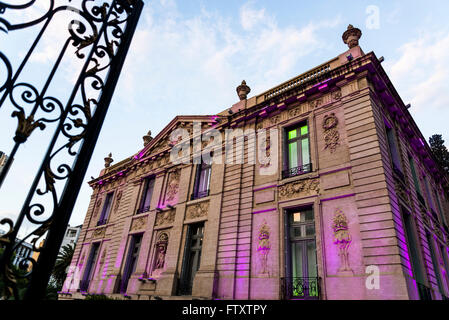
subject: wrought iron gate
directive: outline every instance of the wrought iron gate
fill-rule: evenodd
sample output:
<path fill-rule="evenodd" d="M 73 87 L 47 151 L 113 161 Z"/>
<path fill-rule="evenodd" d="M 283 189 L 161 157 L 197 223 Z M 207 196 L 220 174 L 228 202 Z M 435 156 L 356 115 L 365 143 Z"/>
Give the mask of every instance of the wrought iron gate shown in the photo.
<path fill-rule="evenodd" d="M 12 149 L 0 176 L 0 188 L 18 150 L 36 129 L 49 130 L 51 124 L 55 127 L 47 146 L 47 150 L 26 197 L 19 215 L 15 223 L 9 218 L 0 219 L 0 224 L 9 229 L 0 239 L 0 245 L 4 245 L 4 251 L 0 259 L 0 275 L 4 283 L 3 298 L 28 299 L 43 299 L 50 276 L 70 217 L 106 114 L 143 6 L 142 0 L 12 0 L 0 2 L 0 32 L 9 32 L 29 28 L 41 28 L 28 51 L 16 70 L 6 55 L 0 50 L 0 108 L 5 107 L 7 101 L 13 110 L 11 116 L 18 120 Z M 24 70 L 52 20 L 61 13 L 70 14 L 71 18 L 65 31 L 67 36 L 49 73 L 40 89 L 30 81 L 22 81 Z M 64 57 L 70 54 L 70 49 L 75 52 L 72 58 L 82 64 L 75 84 L 66 100 L 49 95 L 48 90 Z M 7 14 L 34 7 L 38 2 L 46 8 L 41 15 L 28 22 L 10 23 Z M 29 240 L 33 246 L 33 250 L 40 253 L 37 261 L 30 257 L 21 261 L 18 269 L 12 267 L 13 254 L 24 240 Z M 18 232 L 25 222 L 34 225 L 34 230 L 16 243 Z M 17 289 L 17 279 L 28 279 L 28 285 L 22 297 Z M 38 247 L 39 240 L 45 240 L 43 247 Z"/>

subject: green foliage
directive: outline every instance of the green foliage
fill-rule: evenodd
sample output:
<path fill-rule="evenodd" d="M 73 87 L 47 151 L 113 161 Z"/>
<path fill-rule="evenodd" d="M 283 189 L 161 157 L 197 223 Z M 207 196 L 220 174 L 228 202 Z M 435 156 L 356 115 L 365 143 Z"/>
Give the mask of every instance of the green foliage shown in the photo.
<path fill-rule="evenodd" d="M 64 245 L 58 255 L 53 271 L 52 277 L 54 278 L 56 287 L 61 290 L 65 279 L 67 275 L 67 271 L 72 259 L 74 251 L 75 245 Z"/>
<path fill-rule="evenodd" d="M 448 175 L 449 173 L 449 152 L 444 144 L 445 141 L 442 139 L 442 135 L 438 134 L 434 134 L 429 138 L 429 142 L 432 152 L 436 159 L 439 164 Z"/>

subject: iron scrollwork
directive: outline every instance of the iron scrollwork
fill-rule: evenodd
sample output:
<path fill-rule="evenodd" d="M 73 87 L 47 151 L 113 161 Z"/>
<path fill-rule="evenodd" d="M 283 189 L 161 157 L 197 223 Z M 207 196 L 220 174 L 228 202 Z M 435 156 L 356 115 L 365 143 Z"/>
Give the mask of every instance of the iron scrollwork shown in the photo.
<path fill-rule="evenodd" d="M 4 282 L 4 289 L 0 297 L 19 299 L 42 299 L 70 216 L 111 99 L 143 6 L 142 0 L 65 0 L 66 5 L 59 5 L 62 1 L 48 0 L 48 8 L 37 17 L 28 22 L 10 23 L 6 18 L 9 12 L 31 8 L 36 4 L 36 0 L 31 0 L 19 5 L 0 1 L 0 32 L 9 32 L 42 24 L 41 29 L 21 63 L 15 71 L 6 55 L 0 51 L 0 69 L 7 71 L 0 74 L 0 109 L 7 103 L 14 109 L 11 116 L 17 119 L 17 128 L 13 138 L 14 144 L 5 167 L 0 176 L 0 187 L 5 179 L 9 168 L 17 151 L 37 129 L 44 130 L 50 128 L 49 123 L 54 124 L 55 130 L 48 144 L 48 148 L 15 223 L 7 218 L 0 220 L 0 224 L 8 227 L 8 231 L 0 237 L 0 244 L 6 248 L 0 258 L 0 275 Z M 29 82 L 19 80 L 24 76 L 22 72 L 54 17 L 62 12 L 70 12 L 71 18 L 67 26 L 67 37 L 61 48 L 41 89 Z M 82 67 L 74 86 L 67 99 L 59 98 L 49 94 L 49 89 L 61 64 L 62 59 L 68 55 L 73 59 L 82 63 Z M 38 261 L 30 257 L 23 259 L 19 264 L 18 269 L 13 267 L 12 260 L 14 254 L 23 242 L 30 239 L 34 251 L 40 253 Z M 16 240 L 19 230 L 24 222 L 36 225 L 35 229 L 20 241 Z M 23 297 L 19 296 L 16 282 L 21 278 L 27 279 L 29 284 Z M 75 48 L 73 58 L 69 50 L 70 46 Z M 39 239 L 44 240 L 44 246 L 39 246 Z"/>

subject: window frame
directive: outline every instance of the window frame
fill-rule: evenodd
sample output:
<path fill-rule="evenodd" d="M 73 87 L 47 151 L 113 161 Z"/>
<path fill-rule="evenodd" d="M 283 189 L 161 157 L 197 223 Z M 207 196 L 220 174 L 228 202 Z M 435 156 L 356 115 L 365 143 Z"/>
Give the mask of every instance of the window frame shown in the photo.
<path fill-rule="evenodd" d="M 156 176 L 152 175 L 143 179 L 144 181 L 144 185 L 142 193 L 140 199 L 139 206 L 137 212 L 138 213 L 142 213 L 147 212 L 150 210 L 151 206 L 151 201 L 153 196 L 155 184 L 155 177 Z M 147 198 L 149 202 L 145 207 L 145 204 L 147 201 Z M 147 194 L 149 194 L 149 190 L 151 190 L 150 195 Z M 151 183 L 151 187 L 150 189 L 150 185 Z"/>
<path fill-rule="evenodd" d="M 101 213 L 98 221 L 97 222 L 97 226 L 101 226 L 106 224 L 109 218 L 111 212 L 113 200 L 114 200 L 114 191 L 112 191 L 108 193 L 107 192 Z"/>
<path fill-rule="evenodd" d="M 282 172 L 282 179 L 287 178 L 311 172 L 312 170 L 311 148 L 310 135 L 310 127 L 309 123 L 307 119 L 296 123 L 284 128 L 284 158 L 283 165 L 284 169 Z M 291 167 L 290 156 L 290 150 L 289 148 L 291 143 L 296 143 L 296 147 L 297 167 Z M 308 163 L 303 163 L 303 147 L 302 140 L 307 140 Z M 289 138 L 289 133 L 294 130 L 296 131 L 296 136 L 293 138 Z M 307 128 L 307 134 L 301 134 L 301 130 L 305 125 Z"/>

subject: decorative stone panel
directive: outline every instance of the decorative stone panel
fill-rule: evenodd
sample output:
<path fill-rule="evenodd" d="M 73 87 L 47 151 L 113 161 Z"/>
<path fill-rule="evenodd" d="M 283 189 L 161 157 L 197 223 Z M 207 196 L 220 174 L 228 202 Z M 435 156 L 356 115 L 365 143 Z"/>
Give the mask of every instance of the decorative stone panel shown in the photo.
<path fill-rule="evenodd" d="M 279 187 L 279 199 L 282 200 L 304 196 L 309 194 L 314 193 L 318 194 L 320 190 L 320 184 L 318 178 L 311 178 L 313 179 L 308 179 L 296 181 L 283 185 Z"/>
<path fill-rule="evenodd" d="M 140 217 L 133 220 L 132 223 L 130 230 L 131 231 L 140 230 L 145 228 L 147 220 L 147 216 L 143 216 L 145 217 Z"/>
<path fill-rule="evenodd" d="M 176 213 L 175 209 L 173 209 L 171 210 L 165 211 L 157 213 L 156 216 L 155 226 L 165 225 L 167 224 L 171 224 L 174 222 Z"/>
<path fill-rule="evenodd" d="M 186 219 L 194 219 L 207 216 L 209 208 L 209 201 L 205 202 L 203 202 L 188 206 L 187 208 Z"/>
<path fill-rule="evenodd" d="M 101 228 L 97 228 L 93 231 L 92 238 L 94 239 L 103 238 L 105 235 L 106 231 L 106 227 L 99 227 Z"/>

